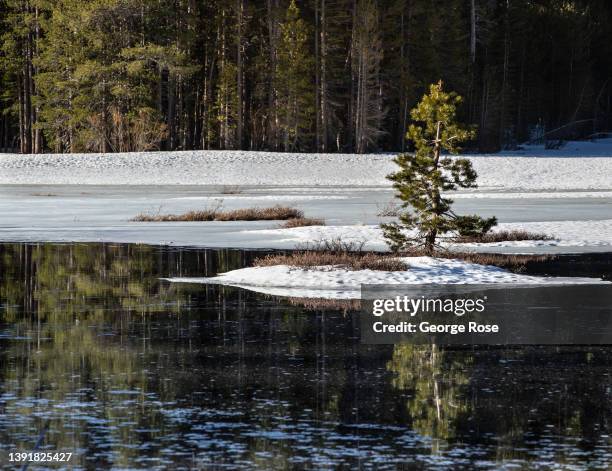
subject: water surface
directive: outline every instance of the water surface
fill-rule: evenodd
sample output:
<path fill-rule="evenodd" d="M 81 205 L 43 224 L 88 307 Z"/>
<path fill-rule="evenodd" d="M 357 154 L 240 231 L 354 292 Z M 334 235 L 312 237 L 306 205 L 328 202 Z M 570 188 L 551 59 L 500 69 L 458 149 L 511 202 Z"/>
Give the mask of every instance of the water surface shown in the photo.
<path fill-rule="evenodd" d="M 199 285 L 177 285 L 158 280 L 168 276 L 203 276 L 244 266 L 265 252 L 229 250 L 201 250 L 113 244 L 1 244 L 0 249 L 0 453 L 3 469 L 14 468 L 6 459 L 8 451 L 30 451 L 41 438 L 41 451 L 70 451 L 75 454 L 70 464 L 78 468 L 296 469 L 308 468 L 417 469 L 531 468 L 608 469 L 612 466 L 612 347 L 562 347 L 438 349 L 408 346 L 368 346 L 360 344 L 358 314 L 340 309 L 304 307 L 291 300 L 280 300 L 233 288 Z"/>

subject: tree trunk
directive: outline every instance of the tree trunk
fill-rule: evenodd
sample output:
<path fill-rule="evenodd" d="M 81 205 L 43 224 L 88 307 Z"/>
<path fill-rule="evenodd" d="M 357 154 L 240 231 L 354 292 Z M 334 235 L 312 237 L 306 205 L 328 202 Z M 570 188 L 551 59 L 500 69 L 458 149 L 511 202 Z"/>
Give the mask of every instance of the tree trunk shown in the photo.
<path fill-rule="evenodd" d="M 277 52 L 277 35 L 278 23 L 276 17 L 279 5 L 278 0 L 267 0 L 267 18 L 269 51 L 269 79 L 268 102 L 268 146 L 277 151 L 279 147 L 279 122 L 277 101 L 276 84 Z"/>
<path fill-rule="evenodd" d="M 320 35 L 321 33 L 319 7 L 319 0 L 315 0 L 315 147 L 318 152 L 321 148 L 321 131 L 321 88 L 320 65 L 321 61 L 320 48 Z"/>
<path fill-rule="evenodd" d="M 39 107 L 37 103 L 33 110 L 33 116 L 32 120 L 34 128 L 34 132 L 33 153 L 41 153 L 43 145 L 43 138 L 41 129 L 37 126 L 36 126 L 39 113 Z M 38 6 L 35 9 L 35 30 L 34 53 L 37 57 L 38 53 L 37 49 L 40 36 L 39 13 Z M 32 80 L 32 95 L 35 97 L 36 93 L 34 80 Z M 37 72 L 36 68 L 32 66 L 32 72 L 34 78 Z"/>
<path fill-rule="evenodd" d="M 176 146 L 176 142 L 175 109 L 175 79 L 169 73 L 167 85 L 168 89 L 167 96 L 167 110 L 168 132 L 169 150 L 174 150 Z"/>
<path fill-rule="evenodd" d="M 357 0 L 353 0 L 352 5 L 352 20 L 351 43 L 349 48 L 350 52 L 351 68 L 350 97 L 348 107 L 347 146 L 355 152 L 356 151 L 355 136 L 355 123 L 357 114 L 356 109 L 356 91 L 357 87 L 356 80 L 356 59 L 355 54 L 357 25 Z"/>
<path fill-rule="evenodd" d="M 328 42 L 327 9 L 326 0 L 322 0 L 321 17 L 321 114 L 322 138 L 322 151 L 325 152 L 328 150 L 328 142 L 329 132 L 331 124 L 329 106 L 328 64 Z"/>
<path fill-rule="evenodd" d="M 18 99 L 19 131 L 19 153 L 26 153 L 25 140 L 25 129 L 24 108 L 25 110 L 24 102 L 23 85 L 23 81 L 20 74 L 19 80 L 17 80 L 18 92 Z"/>
<path fill-rule="evenodd" d="M 469 119 L 471 122 L 476 114 L 476 101 L 475 97 L 476 77 L 476 63 L 477 41 L 477 23 L 476 4 L 476 0 L 470 0 L 470 74 L 467 98 L 468 103 L 470 104 L 468 114 Z"/>
<path fill-rule="evenodd" d="M 244 117 L 243 106 L 243 56 L 242 52 L 243 34 L 243 19 L 244 7 L 243 0 L 237 0 L 237 24 L 238 28 L 237 37 L 237 113 L 237 148 L 242 150 L 243 138 Z"/>
<path fill-rule="evenodd" d="M 470 59 L 472 66 L 475 64 L 476 58 L 477 32 L 477 28 L 476 19 L 477 18 L 476 11 L 476 0 L 471 0 L 470 5 Z"/>
<path fill-rule="evenodd" d="M 436 170 L 439 168 L 439 161 L 441 153 L 441 142 L 440 138 L 441 126 L 441 122 L 437 122 L 436 136 L 433 149 L 434 164 L 433 169 Z M 438 230 L 436 228 L 434 223 L 434 227 L 427 232 L 425 239 L 425 252 L 430 255 L 434 253 Z M 432 208 L 433 218 L 437 220 L 440 215 L 439 213 L 441 205 L 441 196 L 439 192 L 436 188 L 432 188 Z"/>
<path fill-rule="evenodd" d="M 499 135 L 498 144 L 500 147 L 505 145 L 506 110 L 506 106 L 509 60 L 510 49 L 509 28 L 509 0 L 506 1 L 504 24 L 504 46 L 503 67 L 503 71 L 501 89 L 501 99 L 499 123 Z"/>
<path fill-rule="evenodd" d="M 24 121 L 24 133 L 23 137 L 24 141 L 24 146 L 23 153 L 31 153 L 32 149 L 32 110 L 31 91 L 32 87 L 31 82 L 32 82 L 31 75 L 31 63 L 29 47 L 29 43 L 26 47 L 26 62 L 24 66 L 23 77 L 23 89 L 24 97 L 23 102 L 24 111 L 23 109 Z"/>

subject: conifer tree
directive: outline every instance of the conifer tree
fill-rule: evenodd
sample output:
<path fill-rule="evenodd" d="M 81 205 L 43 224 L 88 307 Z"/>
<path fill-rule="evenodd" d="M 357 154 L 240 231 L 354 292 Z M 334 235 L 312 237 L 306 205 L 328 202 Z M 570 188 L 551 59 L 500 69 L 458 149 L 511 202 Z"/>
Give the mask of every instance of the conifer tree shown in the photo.
<path fill-rule="evenodd" d="M 363 153 L 375 146 L 379 137 L 383 134 L 382 123 L 384 112 L 382 104 L 380 74 L 380 64 L 383 57 L 382 44 L 379 33 L 379 15 L 376 3 L 371 0 L 360 0 L 356 5 L 355 13 L 353 22 L 352 61 L 354 89 L 351 109 L 354 144 L 354 148 L 357 153 Z"/>
<path fill-rule="evenodd" d="M 38 60 L 39 72 L 35 80 L 41 96 L 40 126 L 44 131 L 48 142 L 55 151 L 138 151 L 156 149 L 166 134 L 166 125 L 162 123 L 151 92 L 159 75 L 159 69 L 165 69 L 171 79 L 177 75 L 183 56 L 171 46 L 148 44 L 138 26 L 144 13 L 138 1 L 98 0 L 86 3 L 74 0 L 58 0 L 58 8 L 46 23 L 46 37 Z M 169 107 L 172 100 L 168 97 Z"/>
<path fill-rule="evenodd" d="M 315 101 L 313 79 L 314 62 L 308 47 L 310 35 L 308 26 L 300 16 L 300 12 L 294 0 L 292 0 L 287 10 L 285 20 L 280 26 L 280 37 L 278 55 L 278 69 L 276 75 L 278 86 L 279 117 L 283 143 L 285 151 L 304 149 L 312 136 L 312 128 L 315 109 Z"/>
<path fill-rule="evenodd" d="M 235 149 L 366 152 L 374 150 L 404 151 L 410 111 L 429 84 L 439 78 L 467 99 L 462 120 L 479 125 L 478 150 L 493 151 L 531 140 L 534 128 L 546 130 L 549 138 L 575 139 L 612 129 L 612 3 L 601 0 L 513 0 L 504 2 L 484 0 L 448 0 L 443 8 L 430 0 L 268 0 L 259 2 L 240 0 L 0 0 L 0 149 L 23 152 L 119 151 L 123 150 L 219 148 Z"/>
<path fill-rule="evenodd" d="M 458 188 L 475 188 L 477 175 L 468 159 L 453 158 L 443 155 L 444 151 L 457 155 L 461 143 L 474 138 L 475 134 L 474 130 L 461 126 L 456 120 L 457 107 L 463 99 L 456 94 L 445 92 L 441 81 L 430 86 L 429 92 L 411 112 L 413 123 L 409 126 L 407 137 L 415 146 L 415 154 L 400 154 L 393 161 L 399 165 L 400 170 L 388 176 L 397 192 L 397 197 L 403 201 L 402 208 L 410 208 L 399 216 L 400 223 L 383 224 L 382 228 L 388 244 L 394 252 L 422 246 L 427 254 L 433 254 L 437 246 L 438 237 L 453 231 L 463 235 L 485 234 L 496 222 L 496 218 L 484 219 L 477 216 L 457 216 L 451 209 L 453 201 L 449 198 L 442 196 L 442 192 L 452 191 Z M 416 230 L 416 236 L 409 236 L 405 233 L 409 230 Z"/>
<path fill-rule="evenodd" d="M 39 38 L 42 17 L 41 4 L 45 3 L 38 0 L 9 0 L 0 3 L 0 88 L 0 102 L 14 102 L 3 114 L 11 116 L 18 122 L 18 139 L 20 152 L 29 153 L 39 153 L 42 148 L 42 136 L 37 125 L 38 115 L 38 108 L 36 104 L 37 92 L 34 81 L 36 70 L 35 64 L 38 54 L 37 42 Z M 6 91 L 2 85 L 8 85 Z"/>

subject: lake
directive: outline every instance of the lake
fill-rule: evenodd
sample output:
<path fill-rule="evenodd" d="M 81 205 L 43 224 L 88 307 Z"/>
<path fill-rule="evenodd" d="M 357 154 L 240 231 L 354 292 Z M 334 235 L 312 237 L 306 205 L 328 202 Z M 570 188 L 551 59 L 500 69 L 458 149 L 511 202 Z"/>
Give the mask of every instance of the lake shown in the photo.
<path fill-rule="evenodd" d="M 454 348 L 360 344 L 359 313 L 332 306 L 305 305 L 298 300 L 277 299 L 235 288 L 208 285 L 170 284 L 160 277 L 203 276 L 246 266 L 266 251 L 193 249 L 125 244 L 44 244 L 0 243 L 0 461 L 4 470 L 16 467 L 7 460 L 9 452 L 30 451 L 73 452 L 69 465 L 78 468 L 300 469 L 305 468 L 419 469 L 530 468 L 609 469 L 612 465 L 612 347 L 487 347 Z"/>

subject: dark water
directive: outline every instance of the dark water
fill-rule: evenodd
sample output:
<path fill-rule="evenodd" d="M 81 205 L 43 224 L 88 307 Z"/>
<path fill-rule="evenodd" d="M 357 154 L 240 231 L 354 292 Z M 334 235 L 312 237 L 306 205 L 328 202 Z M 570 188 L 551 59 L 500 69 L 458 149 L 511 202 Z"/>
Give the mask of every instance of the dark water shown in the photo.
<path fill-rule="evenodd" d="M 612 465 L 612 347 L 433 349 L 409 346 L 361 346 L 357 315 L 339 310 L 313 310 L 238 289 L 198 285 L 172 285 L 158 279 L 163 276 L 200 276 L 243 266 L 260 253 L 173 249 L 131 245 L 75 244 L 0 244 L 0 458 L 4 470 L 16 467 L 7 460 L 10 451 L 31 451 L 39 440 L 41 451 L 71 451 L 73 468 L 319 469 L 332 468 L 353 469 L 526 468 L 609 469 Z"/>

